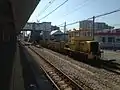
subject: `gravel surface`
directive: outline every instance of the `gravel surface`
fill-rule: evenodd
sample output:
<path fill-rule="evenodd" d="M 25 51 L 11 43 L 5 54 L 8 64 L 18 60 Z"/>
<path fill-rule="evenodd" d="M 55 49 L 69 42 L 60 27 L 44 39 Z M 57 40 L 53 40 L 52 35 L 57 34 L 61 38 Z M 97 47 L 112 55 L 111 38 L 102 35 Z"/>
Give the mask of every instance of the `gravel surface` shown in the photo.
<path fill-rule="evenodd" d="M 109 60 L 117 60 L 115 62 L 119 63 L 120 65 L 120 52 L 116 51 L 106 50 L 104 50 L 104 57 L 102 58 Z"/>
<path fill-rule="evenodd" d="M 54 52 L 46 49 L 40 49 L 33 47 L 31 47 L 38 51 L 44 56 L 45 56 L 47 60 L 48 60 L 52 63 L 57 67 L 59 68 L 68 75 L 72 78 L 76 80 L 76 82 L 81 83 L 80 81 L 84 82 L 84 83 L 90 87 L 91 87 L 96 90 L 119 90 L 120 86 L 120 75 L 114 74 L 116 73 L 109 72 L 103 69 L 101 69 L 95 68 L 83 63 L 70 59 L 72 58 L 65 57 L 65 56 Z"/>
<path fill-rule="evenodd" d="M 74 64 L 74 66 L 76 66 L 78 68 L 82 68 L 88 72 L 90 72 L 90 73 L 95 75 L 104 79 L 108 79 L 110 83 L 110 81 L 113 83 L 117 83 L 115 84 L 120 85 L 120 74 L 115 74 L 117 73 L 110 72 L 102 68 L 96 68 L 84 63 L 74 60 L 73 59 L 66 56 L 60 54 L 47 49 L 45 49 L 45 52 L 52 53 L 58 56 L 59 57 L 64 59 L 70 63 Z M 120 71 L 119 69 L 118 71 Z"/>
<path fill-rule="evenodd" d="M 74 89 L 71 88 L 75 88 L 71 86 L 71 84 L 65 81 L 64 76 L 60 76 L 61 74 L 60 74 L 56 71 L 57 70 L 50 66 L 52 66 L 45 62 L 46 61 L 40 58 L 39 56 L 34 52 L 32 50 L 26 47 L 28 51 L 34 59 L 38 65 L 41 67 L 42 66 L 42 68 L 44 68 L 45 71 L 49 74 L 52 78 L 54 80 L 54 82 L 56 82 L 58 85 L 59 86 L 60 90 L 74 90 Z M 49 89 L 45 89 L 45 90 L 49 90 Z M 52 89 L 52 90 L 56 90 L 56 89 Z M 57 90 L 58 90 L 58 89 Z M 76 89 L 75 90 L 76 90 Z"/>

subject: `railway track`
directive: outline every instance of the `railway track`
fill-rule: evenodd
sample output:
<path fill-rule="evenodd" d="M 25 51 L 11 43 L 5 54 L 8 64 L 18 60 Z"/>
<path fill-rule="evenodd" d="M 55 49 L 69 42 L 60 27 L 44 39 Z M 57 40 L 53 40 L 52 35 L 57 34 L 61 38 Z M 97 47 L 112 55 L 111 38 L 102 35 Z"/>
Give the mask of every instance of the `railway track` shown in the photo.
<path fill-rule="evenodd" d="M 78 84 L 73 80 L 65 74 L 59 69 L 57 68 L 47 60 L 41 55 L 39 54 L 41 53 L 39 53 L 32 48 L 30 47 L 28 48 L 31 50 L 36 54 L 44 61 L 44 65 L 41 65 L 41 67 L 45 73 L 46 75 L 49 79 L 54 85 L 58 90 L 92 90 L 90 89 L 88 88 L 90 87 L 85 86 L 85 84 L 81 82 L 81 85 Z"/>
<path fill-rule="evenodd" d="M 83 69 L 87 67 L 79 68 L 79 66 L 76 64 L 69 63 L 69 61 L 68 62 L 67 61 L 65 61 L 66 58 L 65 59 L 62 59 L 62 56 L 59 56 L 57 57 L 56 53 L 55 55 L 53 55 L 54 53 L 52 55 L 52 52 L 49 52 L 41 49 L 41 50 L 38 50 L 41 53 L 41 52 L 46 53 L 46 55 L 45 54 L 42 55 L 47 56 L 49 57 L 50 56 L 51 58 L 48 58 L 50 62 L 53 63 L 56 67 L 60 68 L 62 71 L 72 78 L 78 83 L 82 81 L 83 83 L 85 83 L 85 85 L 87 85 L 89 87 L 90 90 L 93 90 L 94 89 L 94 90 L 101 90 L 102 89 L 102 90 L 105 90 L 108 89 L 108 90 L 118 90 L 119 89 L 119 81 L 117 80 L 117 81 L 115 81 L 117 79 L 117 77 L 115 78 L 115 80 L 114 79 L 112 80 L 112 76 L 113 76 L 113 74 L 110 74 L 110 77 L 109 77 L 109 75 L 108 76 L 106 76 L 106 73 L 108 73 L 109 74 L 111 72 L 101 73 L 101 74 L 99 73 L 100 75 L 99 75 L 98 74 L 96 75 L 96 72 L 93 71 L 91 72 L 91 71 L 89 72 L 89 70 L 86 69 Z M 77 74 L 74 73 L 79 72 Z M 37 50 L 37 49 L 36 49 L 33 47 L 34 49 Z M 63 68 L 66 67 L 67 69 Z M 82 73 L 82 76 L 81 76 L 81 73 Z M 70 64 L 69 66 L 68 64 Z M 72 70 L 72 68 L 74 69 Z M 102 74 L 104 74 L 103 76 Z M 84 77 L 83 79 L 82 77 Z M 114 80 L 115 82 L 113 82 Z M 88 90 L 87 88 L 86 90 Z M 78 70 L 78 71 L 75 71 Z M 60 62 L 60 61 L 62 61 Z M 63 62 L 61 63 L 61 62 Z M 82 67 L 80 66 L 80 67 Z M 99 72 L 101 72 L 99 71 Z M 88 75 L 86 76 L 86 75 Z M 118 81 L 118 83 L 117 82 Z M 73 62 L 74 63 L 74 62 Z M 57 66 L 56 66 L 57 65 Z M 70 71 L 69 71 L 70 70 Z M 65 72 L 64 72 L 65 71 Z M 82 71 L 83 71 L 83 72 Z M 92 72 L 93 72 L 93 73 Z M 72 74 L 73 73 L 73 74 Z M 102 75 L 102 76 L 101 76 Z M 104 76 L 105 75 L 105 76 Z M 85 77 L 84 76 L 85 76 Z M 87 79 L 86 79 L 87 78 Z M 111 78 L 111 79 L 110 78 Z M 91 83 L 91 84 L 90 84 Z M 80 84 L 81 85 L 81 84 Z"/>
<path fill-rule="evenodd" d="M 52 55 L 55 53 L 51 52 L 48 52 L 43 49 L 44 48 L 37 49 L 39 48 L 35 48 L 35 46 L 30 46 L 31 48 L 32 49 L 46 60 L 48 60 L 48 62 L 54 64 L 52 65 L 56 67 L 60 70 L 64 72 L 66 76 L 72 78 L 73 81 L 77 82 L 77 84 L 79 84 L 81 88 L 79 89 L 88 90 L 119 90 L 119 75 L 116 74 L 111 72 L 106 71 L 106 70 L 94 68 L 92 67 L 88 67 L 85 65 L 84 67 L 84 64 L 81 66 L 81 64 L 79 65 L 83 68 L 75 68 L 72 63 L 73 63 L 75 62 L 70 63 L 66 60 L 65 62 L 66 56 L 65 58 L 62 56 L 56 55 L 58 54 Z M 93 73 L 93 74 L 91 73 L 91 74 L 86 71 L 86 69 L 89 70 L 90 68 L 90 72 L 94 72 Z M 40 61 L 38 56 L 38 62 Z M 79 66 L 78 63 L 76 64 L 74 64 Z M 85 70 L 82 69 L 86 68 L 85 69 Z M 72 86 L 71 84 L 70 86 Z M 73 88 L 72 90 L 74 90 Z M 75 90 L 77 90 L 76 88 Z"/>

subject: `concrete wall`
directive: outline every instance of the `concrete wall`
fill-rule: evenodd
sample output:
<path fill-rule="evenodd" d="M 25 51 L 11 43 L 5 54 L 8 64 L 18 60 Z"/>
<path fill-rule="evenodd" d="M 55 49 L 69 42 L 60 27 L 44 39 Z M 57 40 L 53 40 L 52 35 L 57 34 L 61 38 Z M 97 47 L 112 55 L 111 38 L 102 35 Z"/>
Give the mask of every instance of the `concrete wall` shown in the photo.
<path fill-rule="evenodd" d="M 120 37 L 119 36 L 114 36 L 114 35 L 113 36 L 104 36 L 104 35 L 102 36 L 102 35 L 101 36 L 98 35 L 98 36 L 95 36 L 95 41 L 98 41 L 100 43 L 100 46 L 101 48 L 109 48 L 109 49 L 111 48 L 112 50 L 113 48 L 117 48 L 120 49 L 120 42 L 117 41 L 116 39 L 120 39 Z M 108 37 L 114 37 L 115 38 L 115 40 L 111 42 L 108 42 Z M 105 40 L 105 42 L 102 41 L 102 37 L 105 37 L 106 40 Z M 115 41 L 115 42 L 114 42 Z"/>

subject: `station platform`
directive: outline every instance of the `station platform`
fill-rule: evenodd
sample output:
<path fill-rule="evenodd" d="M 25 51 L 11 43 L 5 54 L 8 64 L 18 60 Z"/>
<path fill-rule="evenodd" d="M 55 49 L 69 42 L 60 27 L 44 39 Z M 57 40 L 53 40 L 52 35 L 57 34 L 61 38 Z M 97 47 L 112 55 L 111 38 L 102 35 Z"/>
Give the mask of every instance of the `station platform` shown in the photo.
<path fill-rule="evenodd" d="M 23 73 L 22 66 L 20 60 L 21 60 L 20 55 L 20 48 L 18 47 L 18 43 L 17 45 L 16 49 L 17 47 L 14 60 L 13 64 L 12 73 L 10 86 L 10 90 L 25 90 L 24 83 Z"/>
<path fill-rule="evenodd" d="M 12 52 L 13 49 L 8 48 L 7 50 L 8 50 L 6 54 L 6 59 L 4 56 L 4 58 L 5 60 L 1 70 L 3 69 L 4 71 L 2 74 L 0 83 L 1 82 L 3 82 L 0 87 L 0 90 L 55 90 L 52 84 L 45 75 L 43 71 L 39 68 L 34 65 L 32 61 L 34 61 L 27 51 L 22 47 L 18 44 L 16 44 L 16 49 L 13 51 L 15 51 L 12 57 L 11 54 L 10 57 L 11 55 L 11 59 L 7 54 L 10 54 L 10 52 Z M 3 54 L 1 55 L 5 55 L 5 53 Z M 8 58 L 8 62 L 7 60 Z"/>

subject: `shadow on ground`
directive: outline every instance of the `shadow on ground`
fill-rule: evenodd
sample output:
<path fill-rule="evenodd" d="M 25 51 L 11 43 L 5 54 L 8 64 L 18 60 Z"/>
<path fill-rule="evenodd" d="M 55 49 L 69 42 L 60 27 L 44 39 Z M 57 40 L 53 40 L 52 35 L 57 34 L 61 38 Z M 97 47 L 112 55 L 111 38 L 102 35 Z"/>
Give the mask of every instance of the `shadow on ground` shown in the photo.
<path fill-rule="evenodd" d="M 38 86 L 36 82 L 35 77 L 29 63 L 27 60 L 27 59 L 23 51 L 23 49 L 24 48 L 20 47 L 20 51 L 21 63 L 23 71 L 24 84 L 25 90 L 38 90 L 36 89 L 32 89 L 36 87 L 37 89 L 38 87 Z"/>
<path fill-rule="evenodd" d="M 5 42 L 1 44 L 0 45 L 0 53 L 1 51 L 0 56 L 0 61 L 1 59 L 0 64 L 0 90 L 9 90 L 10 88 L 10 82 L 12 73 L 12 69 L 14 60 L 14 57 L 16 49 L 16 43 L 11 41 L 12 42 Z"/>
<path fill-rule="evenodd" d="M 115 62 L 117 60 L 101 60 L 103 59 L 95 60 L 87 60 L 81 61 L 81 58 L 79 58 L 76 56 L 73 57 L 75 58 L 71 57 L 72 58 L 76 60 L 87 64 L 97 68 L 104 69 L 106 70 L 120 75 L 120 64 L 119 64 Z M 35 46 L 38 48 L 41 48 L 37 46 Z M 64 55 L 66 54 L 60 53 Z M 55 52 L 57 52 L 56 50 Z M 53 51 L 54 51 L 54 50 L 53 49 Z"/>
<path fill-rule="evenodd" d="M 120 64 L 119 64 L 115 62 L 117 60 L 104 60 L 98 59 L 100 60 L 93 60 L 81 61 L 82 62 L 90 65 L 97 68 L 104 69 L 106 70 L 120 75 Z"/>
<path fill-rule="evenodd" d="M 21 47 L 20 49 L 21 55 L 22 59 L 21 57 L 21 62 L 23 69 L 23 76 L 25 84 L 25 89 L 28 90 L 58 90 L 56 88 L 49 80 L 46 76 L 46 75 L 42 69 L 40 67 L 38 63 L 34 60 L 36 58 L 34 58 L 30 55 L 31 54 L 27 52 L 29 51 L 23 50 L 25 49 Z M 31 87 L 31 85 L 37 86 L 33 89 Z"/>

